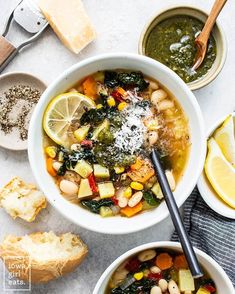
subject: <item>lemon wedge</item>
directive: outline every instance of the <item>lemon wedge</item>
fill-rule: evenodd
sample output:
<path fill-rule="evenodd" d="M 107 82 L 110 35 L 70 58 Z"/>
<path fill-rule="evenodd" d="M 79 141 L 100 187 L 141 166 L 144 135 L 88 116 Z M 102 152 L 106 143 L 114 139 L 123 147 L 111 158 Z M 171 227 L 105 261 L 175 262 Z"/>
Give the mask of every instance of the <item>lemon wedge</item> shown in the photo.
<path fill-rule="evenodd" d="M 83 113 L 88 109 L 94 108 L 96 104 L 94 101 L 82 94 L 75 92 L 68 92 L 60 95 L 51 100 L 46 109 L 43 119 L 43 127 L 47 135 L 55 142 L 60 145 L 67 147 L 72 143 L 73 139 L 73 132 L 72 125 L 78 123 Z"/>
<path fill-rule="evenodd" d="M 223 153 L 227 160 L 234 166 L 235 166 L 235 144 L 234 129 L 234 125 L 233 116 L 229 115 L 224 122 L 221 127 L 216 130 L 214 134 L 214 137 L 216 141 Z"/>
<path fill-rule="evenodd" d="M 215 140 L 212 137 L 208 142 L 208 153 L 205 164 L 205 171 L 206 175 L 212 186 L 219 196 L 229 205 L 235 209 L 235 168 L 227 161 Z"/>

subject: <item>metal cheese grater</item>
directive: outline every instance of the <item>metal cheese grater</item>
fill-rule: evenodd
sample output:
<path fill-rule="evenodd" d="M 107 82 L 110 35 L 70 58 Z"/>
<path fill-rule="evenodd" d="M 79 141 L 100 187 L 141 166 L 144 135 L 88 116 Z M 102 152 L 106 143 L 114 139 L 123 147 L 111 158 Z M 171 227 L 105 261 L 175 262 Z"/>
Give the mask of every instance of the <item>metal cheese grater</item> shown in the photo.
<path fill-rule="evenodd" d="M 21 49 L 38 39 L 47 26 L 48 23 L 42 14 L 35 0 L 22 0 L 15 8 L 10 15 L 6 24 L 5 29 L 3 33 L 0 37 L 0 73 L 6 67 L 17 54 Z M 32 35 L 31 37 L 20 44 L 19 46 L 15 47 L 12 43 L 8 41 L 6 37 L 10 29 L 11 24 L 14 20 L 19 26 Z"/>

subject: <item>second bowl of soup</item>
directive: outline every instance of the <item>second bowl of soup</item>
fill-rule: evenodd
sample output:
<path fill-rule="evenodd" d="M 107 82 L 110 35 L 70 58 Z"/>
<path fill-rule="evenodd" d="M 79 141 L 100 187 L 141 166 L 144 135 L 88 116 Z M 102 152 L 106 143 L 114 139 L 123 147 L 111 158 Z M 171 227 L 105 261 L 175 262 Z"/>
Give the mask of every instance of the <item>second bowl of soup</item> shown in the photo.
<path fill-rule="evenodd" d="M 165 172 L 179 205 L 184 201 L 191 191 L 201 170 L 205 153 L 205 145 L 201 114 L 195 98 L 185 85 L 175 74 L 159 63 L 142 56 L 117 54 L 98 57 L 82 62 L 69 70 L 49 88 L 42 97 L 31 122 L 29 153 L 31 165 L 41 188 L 55 206 L 65 215 L 76 223 L 96 231 L 108 233 L 125 233 L 145 228 L 163 219 L 168 213 L 149 155 L 152 148 L 156 148 L 160 153 Z"/>

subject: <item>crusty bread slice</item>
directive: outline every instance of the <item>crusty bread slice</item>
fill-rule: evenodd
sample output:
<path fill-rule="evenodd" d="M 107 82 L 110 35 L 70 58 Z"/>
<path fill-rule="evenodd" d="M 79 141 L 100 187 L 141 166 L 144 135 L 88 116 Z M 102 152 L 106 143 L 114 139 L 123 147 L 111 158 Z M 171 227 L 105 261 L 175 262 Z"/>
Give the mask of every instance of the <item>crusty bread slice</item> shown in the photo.
<path fill-rule="evenodd" d="M 20 271 L 20 279 L 28 281 L 29 277 L 29 273 L 31 272 L 31 279 L 32 283 L 44 283 L 62 276 L 74 270 L 83 260 L 86 256 L 88 252 L 87 246 L 83 242 L 78 236 L 71 233 L 66 233 L 58 236 L 51 232 L 39 232 L 20 237 L 8 235 L 0 246 L 0 256 L 4 262 L 9 271 L 13 272 L 16 268 L 18 273 L 17 265 L 22 264 L 22 259 L 18 257 L 25 257 L 24 262 L 24 270 Z"/>
<path fill-rule="evenodd" d="M 8 184 L 4 186 L 0 193 L 0 204 L 14 219 L 18 217 L 24 219 L 25 221 L 32 222 L 36 217 L 40 210 L 46 207 L 46 199 L 42 192 L 37 189 L 34 185 L 25 183 L 18 177 L 14 177 Z"/>

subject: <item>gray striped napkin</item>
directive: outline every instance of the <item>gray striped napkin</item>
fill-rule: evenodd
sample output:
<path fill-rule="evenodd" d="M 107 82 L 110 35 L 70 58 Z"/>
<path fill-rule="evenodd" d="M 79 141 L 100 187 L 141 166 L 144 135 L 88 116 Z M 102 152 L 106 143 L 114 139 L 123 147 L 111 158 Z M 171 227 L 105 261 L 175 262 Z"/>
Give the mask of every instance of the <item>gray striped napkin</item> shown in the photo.
<path fill-rule="evenodd" d="M 195 247 L 205 252 L 220 264 L 230 278 L 235 287 L 235 220 L 226 218 L 218 214 L 209 208 L 200 195 L 196 187 L 185 203 L 184 210 L 184 223 L 192 242 Z M 178 237 L 175 231 L 172 236 L 172 241 L 178 241 Z"/>

